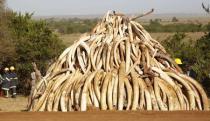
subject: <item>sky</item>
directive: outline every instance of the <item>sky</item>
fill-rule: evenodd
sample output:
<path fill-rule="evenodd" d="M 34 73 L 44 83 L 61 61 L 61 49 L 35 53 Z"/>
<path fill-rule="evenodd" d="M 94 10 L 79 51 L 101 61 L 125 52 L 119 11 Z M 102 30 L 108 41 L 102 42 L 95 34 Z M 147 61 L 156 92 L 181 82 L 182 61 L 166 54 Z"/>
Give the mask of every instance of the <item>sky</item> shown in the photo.
<path fill-rule="evenodd" d="M 147 11 L 148 11 L 152 8 L 156 9 L 155 10 L 155 14 L 174 13 L 191 13 L 189 14 L 198 13 L 204 13 L 204 12 L 201 6 L 202 2 L 206 4 L 206 5 L 210 4 L 210 0 L 7 0 L 7 6 L 13 10 L 19 12 L 34 12 L 35 15 L 40 16 L 62 15 L 86 15 L 103 14 L 107 12 L 109 10 L 114 10 L 119 11 L 125 13 L 141 13 Z"/>

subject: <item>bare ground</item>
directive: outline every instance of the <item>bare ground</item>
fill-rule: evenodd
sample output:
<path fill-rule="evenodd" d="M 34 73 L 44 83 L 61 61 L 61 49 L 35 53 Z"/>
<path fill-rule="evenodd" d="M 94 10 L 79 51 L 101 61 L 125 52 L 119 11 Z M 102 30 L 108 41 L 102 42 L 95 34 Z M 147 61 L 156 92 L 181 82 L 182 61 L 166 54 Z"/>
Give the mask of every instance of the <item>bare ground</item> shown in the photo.
<path fill-rule="evenodd" d="M 17 96 L 17 98 L 8 98 L 0 97 L 0 112 L 21 112 L 25 110 L 26 110 L 27 104 L 27 97 L 23 96 Z M 209 100 L 209 105 L 210 103 L 210 98 Z"/>
<path fill-rule="evenodd" d="M 210 121 L 210 112 L 204 111 L 179 111 L 167 112 L 159 111 L 161 112 L 147 111 L 120 111 L 122 112 L 116 111 L 98 111 L 76 112 L 67 112 L 69 113 L 55 112 L 50 113 L 48 112 L 21 112 L 26 109 L 27 101 L 27 97 L 22 96 L 18 96 L 18 97 L 14 99 L 12 98 L 5 98 L 1 97 L 0 100 L 0 106 L 1 110 L 0 115 L 0 121 L 39 121 L 37 120 L 44 121 L 65 121 L 69 120 L 80 121 Z"/>
<path fill-rule="evenodd" d="M 134 112 L 135 111 L 124 112 L 126 111 L 121 112 L 107 111 L 92 111 L 88 112 L 73 112 L 63 113 L 59 112 L 53 113 L 30 112 L 14 113 L 0 113 L 0 121 L 39 121 L 37 120 L 44 121 L 65 121 L 69 120 L 78 121 L 210 121 L 210 112 L 205 112 L 187 111 L 183 111 L 165 112 L 141 111 L 143 112 L 138 111 Z"/>
<path fill-rule="evenodd" d="M 23 96 L 17 96 L 17 98 L 8 98 L 0 97 L 0 111 L 3 112 L 19 112 L 25 110 L 26 110 L 27 102 L 27 97 Z"/>

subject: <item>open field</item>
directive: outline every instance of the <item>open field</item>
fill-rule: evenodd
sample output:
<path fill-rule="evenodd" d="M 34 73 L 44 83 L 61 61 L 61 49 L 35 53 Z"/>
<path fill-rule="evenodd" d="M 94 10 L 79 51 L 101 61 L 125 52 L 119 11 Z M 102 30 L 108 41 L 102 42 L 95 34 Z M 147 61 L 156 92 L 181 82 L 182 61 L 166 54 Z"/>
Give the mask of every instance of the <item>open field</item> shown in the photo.
<path fill-rule="evenodd" d="M 153 17 L 152 19 L 152 16 L 149 20 L 149 17 L 146 19 L 143 18 L 139 20 L 141 24 L 142 24 L 148 25 L 149 24 L 151 19 L 153 20 L 157 19 L 161 19 L 161 22 L 159 22 L 163 25 L 174 24 L 174 23 L 179 24 L 190 24 L 188 23 L 197 24 L 204 24 L 204 25 L 209 23 L 209 21 L 210 17 L 206 16 L 207 17 L 181 17 L 174 15 L 175 16 L 166 17 L 162 16 L 158 17 Z M 178 22 L 172 22 L 172 18 L 175 17 L 178 19 Z"/>
<path fill-rule="evenodd" d="M 77 33 L 79 34 L 60 34 L 59 36 L 64 42 L 67 46 L 71 45 L 74 41 L 79 39 L 81 35 L 82 34 Z M 162 41 L 175 34 L 173 33 L 150 33 L 153 38 L 159 41 Z M 194 40 L 196 40 L 200 38 L 204 35 L 206 34 L 203 32 L 189 32 L 191 33 L 186 33 L 187 37 L 188 38 Z"/>
<path fill-rule="evenodd" d="M 68 44 L 68 46 L 72 44 L 74 41 L 79 39 L 81 35 L 82 34 L 77 33 L 79 34 L 61 34 L 59 35 L 60 39 L 62 39 L 67 46 Z"/>

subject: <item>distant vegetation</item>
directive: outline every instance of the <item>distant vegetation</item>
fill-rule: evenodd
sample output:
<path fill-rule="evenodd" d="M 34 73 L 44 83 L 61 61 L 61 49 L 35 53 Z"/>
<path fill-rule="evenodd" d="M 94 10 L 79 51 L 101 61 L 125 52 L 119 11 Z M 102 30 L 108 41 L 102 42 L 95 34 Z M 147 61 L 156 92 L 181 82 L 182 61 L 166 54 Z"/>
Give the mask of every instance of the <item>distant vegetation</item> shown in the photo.
<path fill-rule="evenodd" d="M 75 18 L 73 19 L 60 19 L 62 20 L 48 19 L 47 21 L 50 28 L 59 33 L 64 34 L 81 33 L 90 32 L 93 27 L 97 24 L 98 20 L 99 19 L 81 19 Z M 161 19 L 157 19 L 151 20 L 150 21 L 148 25 L 143 25 L 145 29 L 149 32 L 154 32 L 152 33 L 159 32 L 207 32 L 210 25 L 210 24 L 205 25 L 192 23 L 177 23 L 179 20 L 175 17 L 173 17 L 170 24 L 163 25 L 161 21 Z"/>
<path fill-rule="evenodd" d="M 49 19 L 47 20 L 48 24 L 51 28 L 52 29 L 57 32 L 60 33 L 64 34 L 79 33 L 83 33 L 91 31 L 92 28 L 97 24 L 98 20 L 99 19 L 81 19 L 75 18 L 73 19 L 65 19 L 59 20 Z"/>
<path fill-rule="evenodd" d="M 200 24 L 188 23 L 176 23 L 176 22 L 169 24 L 164 25 L 156 19 L 154 20 L 150 20 L 150 21 L 149 25 L 144 25 L 145 29 L 150 32 L 204 32 L 208 31 L 208 26 L 209 28 L 210 24 L 204 25 Z M 179 21 L 175 19 L 177 18 L 173 18 L 172 21 Z"/>

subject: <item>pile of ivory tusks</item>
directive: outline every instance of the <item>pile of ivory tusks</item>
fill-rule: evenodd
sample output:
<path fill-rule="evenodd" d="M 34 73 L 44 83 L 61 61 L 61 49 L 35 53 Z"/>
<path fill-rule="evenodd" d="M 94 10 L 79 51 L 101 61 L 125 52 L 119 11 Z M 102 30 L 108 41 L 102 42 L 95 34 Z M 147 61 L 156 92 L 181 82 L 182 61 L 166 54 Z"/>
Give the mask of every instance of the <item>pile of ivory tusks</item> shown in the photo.
<path fill-rule="evenodd" d="M 31 111 L 83 111 L 95 109 L 106 110 L 159 110 L 163 111 L 186 110 L 207 110 L 209 109 L 207 96 L 200 84 L 198 82 L 184 74 L 182 71 L 169 56 L 159 42 L 153 39 L 147 31 L 138 23 L 122 15 L 112 14 L 109 11 L 106 16 L 96 26 L 90 34 L 86 34 L 63 52 L 55 63 L 49 68 L 45 77 L 37 84 L 32 96 L 32 102 L 30 108 Z"/>

